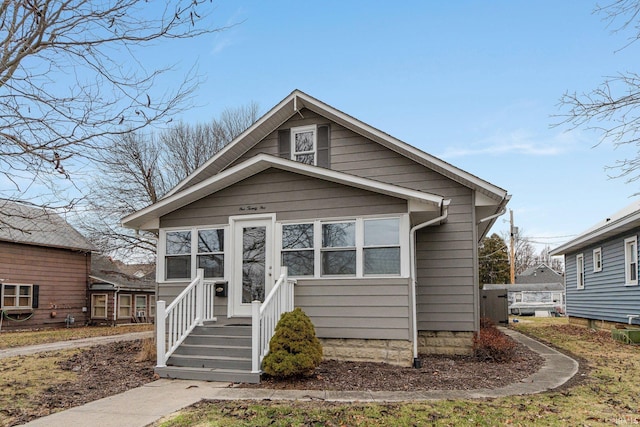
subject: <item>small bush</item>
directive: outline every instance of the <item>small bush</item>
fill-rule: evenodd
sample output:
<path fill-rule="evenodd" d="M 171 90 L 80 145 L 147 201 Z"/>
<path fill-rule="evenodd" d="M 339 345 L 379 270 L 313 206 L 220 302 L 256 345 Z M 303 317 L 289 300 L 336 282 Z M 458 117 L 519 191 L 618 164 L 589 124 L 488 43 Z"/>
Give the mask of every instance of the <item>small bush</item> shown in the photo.
<path fill-rule="evenodd" d="M 135 361 L 140 363 L 143 362 L 150 362 L 156 361 L 156 344 L 154 338 L 150 338 L 142 340 L 142 347 L 136 357 Z"/>
<path fill-rule="evenodd" d="M 480 334 L 475 336 L 473 345 L 474 355 L 478 360 L 485 361 L 489 361 L 501 363 L 512 361 L 515 355 L 516 344 L 510 339 L 496 328 L 491 321 L 484 319 L 481 322 Z"/>
<path fill-rule="evenodd" d="M 263 361 L 263 371 L 270 376 L 282 378 L 309 375 L 315 370 L 322 360 L 322 347 L 315 334 L 315 329 L 310 319 L 299 307 L 293 311 L 283 314 L 277 325 L 273 336 L 269 344 L 269 352 Z"/>

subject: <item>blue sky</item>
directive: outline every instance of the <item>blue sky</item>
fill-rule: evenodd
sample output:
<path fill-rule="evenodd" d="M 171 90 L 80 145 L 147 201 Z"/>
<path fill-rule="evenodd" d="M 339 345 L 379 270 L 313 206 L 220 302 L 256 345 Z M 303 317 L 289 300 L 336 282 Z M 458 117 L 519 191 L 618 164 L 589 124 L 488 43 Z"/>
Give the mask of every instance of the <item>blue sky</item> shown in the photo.
<path fill-rule="evenodd" d="M 610 179 L 605 168 L 633 153 L 630 147 L 597 146 L 598 135 L 586 130 L 568 131 L 567 127 L 553 128 L 560 98 L 565 91 L 586 92 L 596 87 L 607 76 L 622 71 L 637 70 L 637 45 L 620 50 L 629 34 L 612 34 L 600 15 L 593 14 L 594 1 L 452 1 L 448 2 L 334 1 L 319 2 L 216 0 L 211 25 L 222 26 L 238 24 L 218 33 L 181 44 L 177 49 L 168 44 L 147 51 L 145 58 L 152 63 L 174 64 L 177 75 L 194 67 L 204 79 L 190 109 L 181 116 L 187 122 L 207 121 L 226 109 L 257 102 L 263 113 L 297 88 L 371 125 L 505 189 L 513 196 L 509 206 L 514 212 L 515 224 L 536 243 L 556 246 L 631 202 L 633 194 L 639 191 L 637 183 L 626 184 L 623 179 Z M 508 231 L 508 214 L 500 218 L 492 230 L 499 233 Z"/>

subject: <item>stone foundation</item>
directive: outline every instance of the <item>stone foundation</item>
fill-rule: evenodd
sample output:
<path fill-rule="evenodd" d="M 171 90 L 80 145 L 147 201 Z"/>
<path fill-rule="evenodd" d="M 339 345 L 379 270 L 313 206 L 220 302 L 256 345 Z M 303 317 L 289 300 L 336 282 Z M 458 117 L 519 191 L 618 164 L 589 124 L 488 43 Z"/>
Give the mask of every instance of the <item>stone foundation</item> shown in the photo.
<path fill-rule="evenodd" d="M 382 362 L 398 366 L 407 367 L 411 367 L 413 362 L 413 348 L 411 342 L 402 340 L 362 339 L 320 339 L 323 349 L 323 358 L 326 360 L 334 360 L 368 362 Z"/>
<path fill-rule="evenodd" d="M 463 332 L 443 331 L 419 331 L 418 336 L 418 350 L 420 354 L 464 355 L 473 355 L 473 341 L 474 333 L 467 331 Z"/>

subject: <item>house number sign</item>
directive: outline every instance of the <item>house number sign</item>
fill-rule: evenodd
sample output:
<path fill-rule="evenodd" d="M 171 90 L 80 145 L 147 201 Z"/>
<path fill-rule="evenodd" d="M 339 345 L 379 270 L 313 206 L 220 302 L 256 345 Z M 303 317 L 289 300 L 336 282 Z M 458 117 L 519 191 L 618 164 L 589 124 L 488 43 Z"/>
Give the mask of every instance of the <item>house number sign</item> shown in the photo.
<path fill-rule="evenodd" d="M 243 206 L 238 209 L 241 211 L 251 211 L 266 210 L 266 207 L 262 205 L 258 206 L 250 205 L 246 205 L 248 206 Z"/>

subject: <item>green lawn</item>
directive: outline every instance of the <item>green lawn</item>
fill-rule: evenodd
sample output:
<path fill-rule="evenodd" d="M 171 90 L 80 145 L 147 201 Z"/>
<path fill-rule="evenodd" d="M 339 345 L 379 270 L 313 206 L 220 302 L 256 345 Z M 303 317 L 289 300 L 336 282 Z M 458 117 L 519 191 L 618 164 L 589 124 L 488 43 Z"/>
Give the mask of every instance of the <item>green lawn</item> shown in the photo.
<path fill-rule="evenodd" d="M 569 325 L 565 318 L 543 319 L 525 319 L 513 325 L 516 329 L 575 355 L 588 370 L 580 384 L 570 388 L 534 395 L 482 400 L 451 400 L 394 404 L 354 404 L 318 402 L 203 402 L 156 424 L 164 427 L 187 426 L 419 426 L 425 425 L 448 426 L 529 426 L 534 425 L 561 426 L 635 425 L 640 423 L 640 362 L 640 347 L 622 344 L 610 339 L 610 332 L 599 332 Z"/>

